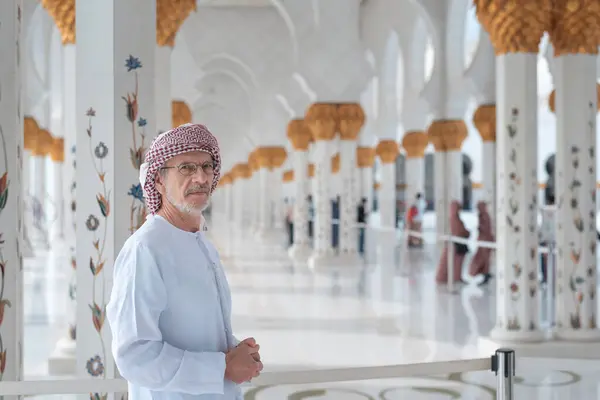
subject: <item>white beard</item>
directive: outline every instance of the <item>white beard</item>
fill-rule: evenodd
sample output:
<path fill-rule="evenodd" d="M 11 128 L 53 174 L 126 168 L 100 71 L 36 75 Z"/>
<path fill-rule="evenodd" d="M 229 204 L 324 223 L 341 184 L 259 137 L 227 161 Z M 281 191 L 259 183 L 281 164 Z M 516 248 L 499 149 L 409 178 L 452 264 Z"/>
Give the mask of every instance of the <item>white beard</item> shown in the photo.
<path fill-rule="evenodd" d="M 201 206 L 195 206 L 191 204 L 185 203 L 179 203 L 175 201 L 167 188 L 166 193 L 166 197 L 169 202 L 181 212 L 189 215 L 197 217 L 202 216 L 203 211 L 209 206 L 209 200 L 205 204 Z M 209 199 L 210 201 L 210 196 Z"/>

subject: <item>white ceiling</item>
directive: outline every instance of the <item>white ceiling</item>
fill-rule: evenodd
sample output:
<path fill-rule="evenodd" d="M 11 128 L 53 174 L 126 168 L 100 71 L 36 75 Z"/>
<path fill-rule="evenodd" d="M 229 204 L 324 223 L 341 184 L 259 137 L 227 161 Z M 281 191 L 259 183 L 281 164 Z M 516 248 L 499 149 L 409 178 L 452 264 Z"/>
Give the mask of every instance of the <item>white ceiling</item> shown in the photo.
<path fill-rule="evenodd" d="M 198 7 L 207 6 L 238 6 L 257 7 L 272 6 L 271 0 L 197 0 Z"/>

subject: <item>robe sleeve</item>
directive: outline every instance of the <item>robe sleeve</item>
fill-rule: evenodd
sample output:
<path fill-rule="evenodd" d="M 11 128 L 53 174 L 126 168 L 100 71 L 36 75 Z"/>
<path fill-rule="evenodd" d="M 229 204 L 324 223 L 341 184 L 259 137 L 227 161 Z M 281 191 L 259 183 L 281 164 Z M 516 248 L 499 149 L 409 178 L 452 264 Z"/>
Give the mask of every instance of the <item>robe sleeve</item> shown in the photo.
<path fill-rule="evenodd" d="M 110 301 L 107 307 L 107 317 L 113 334 L 112 353 L 120 373 L 130 383 L 155 391 L 179 392 L 193 395 L 212 394 L 224 394 L 225 354 L 220 352 L 196 352 L 183 350 L 163 341 L 159 325 L 159 317 L 167 305 L 167 292 L 160 270 L 151 252 L 144 244 L 130 242 L 125 245 L 115 262 L 114 271 L 114 283 Z"/>

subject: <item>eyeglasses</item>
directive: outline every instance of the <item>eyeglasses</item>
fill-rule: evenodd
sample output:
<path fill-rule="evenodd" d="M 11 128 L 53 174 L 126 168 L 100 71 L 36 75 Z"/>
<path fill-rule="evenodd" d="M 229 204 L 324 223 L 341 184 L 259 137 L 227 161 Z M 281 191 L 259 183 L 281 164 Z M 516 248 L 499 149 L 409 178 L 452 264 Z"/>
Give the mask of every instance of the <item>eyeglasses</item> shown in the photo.
<path fill-rule="evenodd" d="M 204 173 L 208 176 L 212 176 L 214 172 L 214 164 L 210 162 L 202 163 L 204 164 L 199 164 L 188 162 L 182 163 L 176 166 L 168 167 L 163 167 L 160 169 L 167 169 L 176 168 L 182 176 L 191 176 L 195 174 L 200 167 Z"/>

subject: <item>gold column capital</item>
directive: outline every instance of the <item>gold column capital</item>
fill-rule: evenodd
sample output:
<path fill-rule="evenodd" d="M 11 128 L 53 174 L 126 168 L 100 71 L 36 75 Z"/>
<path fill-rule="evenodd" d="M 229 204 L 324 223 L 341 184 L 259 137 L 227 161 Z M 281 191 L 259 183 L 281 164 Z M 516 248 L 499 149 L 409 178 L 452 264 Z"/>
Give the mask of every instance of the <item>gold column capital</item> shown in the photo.
<path fill-rule="evenodd" d="M 312 163 L 308 165 L 308 177 L 310 178 L 314 177 L 315 173 L 315 165 L 316 164 Z"/>
<path fill-rule="evenodd" d="M 371 167 L 374 165 L 376 153 L 376 149 L 369 147 L 357 147 L 356 153 L 357 167 L 362 168 Z"/>
<path fill-rule="evenodd" d="M 59 163 L 64 163 L 64 138 L 59 137 L 57 138 L 53 138 L 49 148 L 50 159 L 54 162 Z"/>
<path fill-rule="evenodd" d="M 232 183 L 233 180 L 230 172 L 228 172 L 223 175 L 222 175 L 220 179 L 219 184 L 224 186 Z"/>
<path fill-rule="evenodd" d="M 294 150 L 303 151 L 307 151 L 312 140 L 312 134 L 310 129 L 306 123 L 304 119 L 293 119 L 288 123 L 287 130 L 287 136 L 291 143 Z"/>
<path fill-rule="evenodd" d="M 24 119 L 24 149 L 26 150 L 33 151 L 35 148 L 40 129 L 39 126 L 34 118 L 30 116 L 26 116 Z"/>
<path fill-rule="evenodd" d="M 486 104 L 478 107 L 473 116 L 473 122 L 479 133 L 481 137 L 484 142 L 496 142 L 496 104 Z"/>
<path fill-rule="evenodd" d="M 234 179 L 245 178 L 250 178 L 252 173 L 251 169 L 247 163 L 238 163 L 233 167 L 231 172 L 232 176 Z"/>
<path fill-rule="evenodd" d="M 156 42 L 158 46 L 167 46 L 174 47 L 176 35 L 183 23 L 192 11 L 196 11 L 196 0 L 179 0 L 175 1 L 171 0 L 156 0 Z"/>
<path fill-rule="evenodd" d="M 331 159 L 331 171 L 333 174 L 337 174 L 340 170 L 340 161 L 341 159 L 340 154 L 338 151 Z"/>
<path fill-rule="evenodd" d="M 464 120 L 437 120 L 432 122 L 428 129 L 427 133 L 430 141 L 434 146 L 437 151 L 455 151 L 460 150 L 463 142 L 468 137 L 468 131 Z"/>
<path fill-rule="evenodd" d="M 257 149 L 254 149 L 248 156 L 247 163 L 250 173 L 249 178 L 252 174 L 252 173 L 260 168 L 260 164 L 259 163 Z"/>
<path fill-rule="evenodd" d="M 395 140 L 391 139 L 386 139 L 380 141 L 376 147 L 376 153 L 379 157 L 382 163 L 386 164 L 395 163 L 396 159 L 399 154 L 399 148 L 398 144 Z"/>
<path fill-rule="evenodd" d="M 184 101 L 180 100 L 172 100 L 172 127 L 174 128 L 184 124 L 192 122 L 192 113 L 188 105 Z"/>
<path fill-rule="evenodd" d="M 283 182 L 292 182 L 294 179 L 294 172 L 293 170 L 289 170 L 284 172 L 282 178 Z"/>
<path fill-rule="evenodd" d="M 75 8 L 76 0 L 41 0 L 40 3 L 46 10 L 53 19 L 61 35 L 61 40 L 63 45 L 70 44 L 75 44 L 76 40 L 76 13 Z"/>
<path fill-rule="evenodd" d="M 279 167 L 286 161 L 287 153 L 284 147 L 274 146 L 266 146 L 257 148 L 254 152 L 259 168 L 266 168 L 270 169 Z"/>
<path fill-rule="evenodd" d="M 406 150 L 407 158 L 424 158 L 425 150 L 429 143 L 429 140 L 426 131 L 407 131 L 404 135 L 402 139 L 402 147 Z"/>
<path fill-rule="evenodd" d="M 550 39 L 552 43 L 555 57 L 567 54 L 598 54 L 598 46 L 600 46 L 600 3 L 596 0 L 554 0 L 554 6 L 552 14 L 552 25 L 548 31 Z"/>
<path fill-rule="evenodd" d="M 34 146 L 31 152 L 31 156 L 45 156 L 49 154 L 52 146 L 53 138 L 51 134 L 48 130 L 44 129 L 39 129 L 37 137 Z"/>
<path fill-rule="evenodd" d="M 365 121 L 365 115 L 361 105 L 358 103 L 339 103 L 337 111 L 338 123 L 338 130 L 342 140 L 356 140 Z"/>
<path fill-rule="evenodd" d="M 310 129 L 314 141 L 322 140 L 323 141 L 327 141 L 331 140 L 335 137 L 337 126 L 337 105 L 333 103 L 313 103 L 308 109 L 305 115 L 304 121 Z"/>
<path fill-rule="evenodd" d="M 554 0 L 528 0 L 524 1 L 506 0 L 473 0 L 476 10 L 476 14 L 481 25 L 488 33 L 497 55 L 512 53 L 538 53 L 541 38 L 551 25 Z"/>

